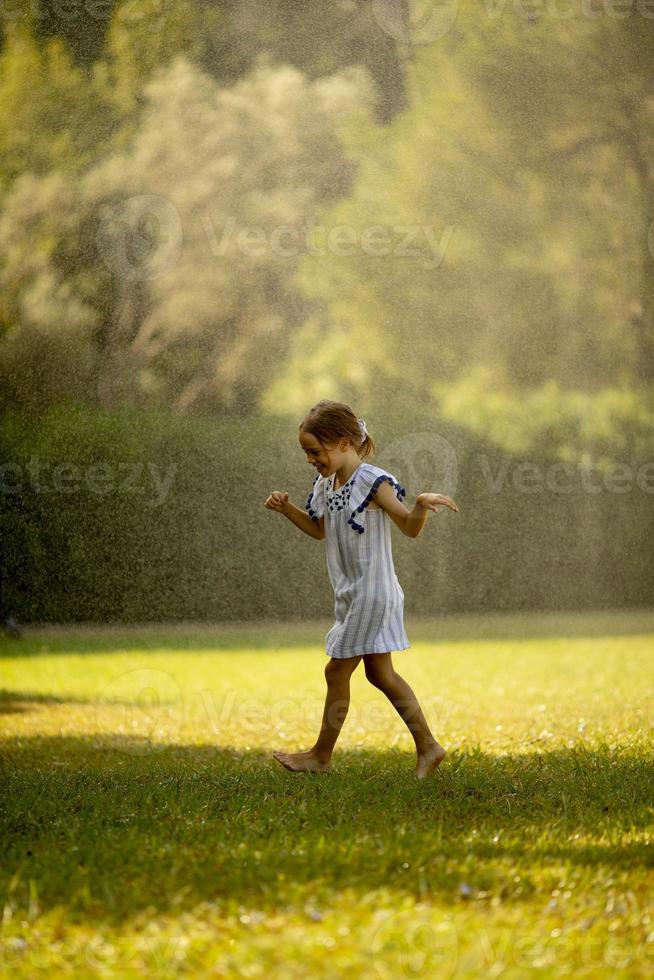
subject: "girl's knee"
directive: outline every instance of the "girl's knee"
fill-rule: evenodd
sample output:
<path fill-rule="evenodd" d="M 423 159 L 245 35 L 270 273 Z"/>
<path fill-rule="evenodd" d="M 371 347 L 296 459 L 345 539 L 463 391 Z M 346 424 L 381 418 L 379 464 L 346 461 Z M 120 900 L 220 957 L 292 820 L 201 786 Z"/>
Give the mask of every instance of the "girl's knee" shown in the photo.
<path fill-rule="evenodd" d="M 375 686 L 380 688 L 392 683 L 396 675 L 392 663 L 383 655 L 370 655 L 365 660 L 365 671 L 368 681 Z"/>
<path fill-rule="evenodd" d="M 381 690 L 386 690 L 392 683 L 392 675 L 379 674 L 373 673 L 367 673 L 366 675 L 367 679 L 372 685 Z"/>
<path fill-rule="evenodd" d="M 339 680 L 343 678 L 349 677 L 362 658 L 358 657 L 345 658 L 341 659 L 332 657 L 325 666 L 325 676 L 328 682 L 332 680 Z"/>

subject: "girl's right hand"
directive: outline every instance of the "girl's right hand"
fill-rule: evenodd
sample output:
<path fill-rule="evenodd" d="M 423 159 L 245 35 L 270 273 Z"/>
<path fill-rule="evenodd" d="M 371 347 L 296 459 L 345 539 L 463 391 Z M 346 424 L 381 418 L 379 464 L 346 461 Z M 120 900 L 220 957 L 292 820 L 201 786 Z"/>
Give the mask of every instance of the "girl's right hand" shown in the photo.
<path fill-rule="evenodd" d="M 289 500 L 289 495 L 287 492 L 277 491 L 273 491 L 266 500 L 264 506 L 280 513 L 285 514 L 288 508 Z"/>
<path fill-rule="evenodd" d="M 458 505 L 447 495 L 436 493 L 425 492 L 417 495 L 417 502 L 426 508 L 437 513 L 439 506 L 447 506 L 455 512 L 459 511 Z"/>

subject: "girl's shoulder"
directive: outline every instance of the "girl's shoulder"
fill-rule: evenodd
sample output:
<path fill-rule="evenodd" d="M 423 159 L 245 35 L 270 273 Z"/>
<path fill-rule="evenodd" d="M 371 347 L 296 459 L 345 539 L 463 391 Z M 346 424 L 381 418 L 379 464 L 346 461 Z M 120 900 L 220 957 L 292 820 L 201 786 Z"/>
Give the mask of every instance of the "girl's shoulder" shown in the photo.
<path fill-rule="evenodd" d="M 371 463 L 363 461 L 356 471 L 357 475 L 377 477 L 383 474 L 391 475 L 388 470 Z"/>
<path fill-rule="evenodd" d="M 379 481 L 384 478 L 388 479 L 393 483 L 397 484 L 398 482 L 395 476 L 386 468 L 364 461 L 360 465 L 356 471 L 356 477 L 363 482 Z"/>
<path fill-rule="evenodd" d="M 360 506 L 364 500 L 370 500 L 382 482 L 387 481 L 394 487 L 399 500 L 407 493 L 395 476 L 388 469 L 363 461 L 356 470 L 352 491 L 352 501 L 355 506 Z"/>
<path fill-rule="evenodd" d="M 351 512 L 348 522 L 355 532 L 363 533 L 365 529 L 364 525 L 360 522 L 359 515 L 366 510 L 376 493 L 379 486 L 385 481 L 389 482 L 394 489 L 397 499 L 401 501 L 406 492 L 394 475 L 384 468 L 367 462 L 362 462 L 355 472 L 349 503 Z"/>

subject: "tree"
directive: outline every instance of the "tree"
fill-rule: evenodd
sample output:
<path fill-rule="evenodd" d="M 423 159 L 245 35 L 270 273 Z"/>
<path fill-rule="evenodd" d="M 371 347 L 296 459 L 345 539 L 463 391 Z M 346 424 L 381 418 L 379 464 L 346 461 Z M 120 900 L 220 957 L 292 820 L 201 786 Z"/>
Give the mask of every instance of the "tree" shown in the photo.
<path fill-rule="evenodd" d="M 81 71 L 75 67 L 65 45 L 58 37 L 42 45 L 35 41 L 28 26 L 10 21 L 6 26 L 6 43 L 0 55 L 0 196 L 19 175 L 26 172 L 46 174 L 54 169 L 70 173 L 79 172 L 97 156 L 111 129 L 112 114 Z"/>
<path fill-rule="evenodd" d="M 588 322 L 613 319 L 613 337 L 621 336 L 620 358 L 630 371 L 621 373 L 615 358 L 606 365 L 611 378 L 643 384 L 654 380 L 654 112 L 654 81 L 650 72 L 654 56 L 653 14 L 645 3 L 626 10 L 605 8 L 603 16 L 559 20 L 539 14 L 504 31 L 502 49 L 487 47 L 473 66 L 477 89 L 502 132 L 518 166 L 542 181 L 551 222 L 562 222 L 572 214 L 578 214 L 579 243 L 587 254 L 592 254 L 592 267 L 580 271 L 592 300 L 582 313 L 587 322 L 580 327 L 588 337 Z M 590 350 L 577 346 L 573 354 L 596 361 L 593 373 L 597 382 L 602 380 L 600 366 Z M 606 351 L 607 335 L 595 338 Z M 613 302 L 602 302 L 602 295 L 613 298 Z"/>
<path fill-rule="evenodd" d="M 649 82 L 643 72 L 645 44 L 630 29 L 626 63 L 641 66 L 639 72 L 617 74 L 622 42 L 622 24 L 566 21 L 564 25 L 536 24 L 513 15 L 495 18 L 461 7 L 455 25 L 434 43 L 415 47 L 409 109 L 385 128 L 368 125 L 354 133 L 350 151 L 361 166 L 351 198 L 322 210 L 321 224 L 353 228 L 356 246 L 347 254 L 336 249 L 305 258 L 298 276 L 307 296 L 323 304 L 328 330 L 313 335 L 321 349 L 313 355 L 329 364 L 332 329 L 358 362 L 359 396 L 367 400 L 404 388 L 420 401 L 432 402 L 435 385 L 456 384 L 479 367 L 485 367 L 484 385 L 522 395 L 554 378 L 564 388 L 595 389 L 640 382 L 651 330 L 633 330 L 633 312 L 644 306 L 641 267 L 651 280 L 651 254 L 644 246 L 651 217 L 645 169 L 639 177 L 634 164 L 617 184 L 627 138 L 633 159 L 652 160 Z M 605 42 L 614 73 L 601 80 L 589 74 L 588 63 L 597 64 L 596 52 Z M 290 364 L 296 394 L 303 370 L 308 391 L 315 382 L 297 347 Z M 365 247 L 377 224 L 386 248 Z M 623 133 L 631 112 L 630 137 L 613 138 L 614 125 Z M 352 384 L 345 369 L 335 384 Z M 612 139 L 597 138 L 609 128 Z"/>
<path fill-rule="evenodd" d="M 200 64 L 206 59 L 215 36 L 223 34 L 225 17 L 222 10 L 191 0 L 145 0 L 136 4 L 127 0 L 114 6 L 101 56 L 91 65 L 91 72 L 108 103 L 112 105 L 123 125 L 121 145 L 126 145 L 138 123 L 139 113 L 146 103 L 144 88 L 155 72 L 164 70 L 176 56 L 184 56 L 193 63 Z"/>
<path fill-rule="evenodd" d="M 8 193 L 0 226 L 0 286 L 5 292 L 12 333 L 0 345 L 0 372 L 12 350 L 15 396 L 19 398 L 21 336 L 36 344 L 45 321 L 54 333 L 80 330 L 93 353 L 93 366 L 86 376 L 87 398 L 110 407 L 123 401 L 145 406 L 159 404 L 181 411 L 247 412 L 253 410 L 276 365 L 282 361 L 294 332 L 310 309 L 299 294 L 293 277 L 303 248 L 302 238 L 318 202 L 348 193 L 356 166 L 345 154 L 340 135 L 344 120 L 368 119 L 373 90 L 366 72 L 355 69 L 310 82 L 296 69 L 272 66 L 263 58 L 253 74 L 225 90 L 181 55 L 151 79 L 145 89 L 146 105 L 132 143 L 91 168 L 74 182 L 59 174 L 43 178 L 23 174 Z M 39 304 L 28 301 L 37 292 Z"/>

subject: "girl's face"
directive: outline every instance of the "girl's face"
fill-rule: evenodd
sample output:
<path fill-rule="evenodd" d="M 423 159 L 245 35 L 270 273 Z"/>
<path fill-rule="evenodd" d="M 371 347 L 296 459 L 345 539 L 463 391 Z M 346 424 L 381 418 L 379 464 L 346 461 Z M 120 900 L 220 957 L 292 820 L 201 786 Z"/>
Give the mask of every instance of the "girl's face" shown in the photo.
<path fill-rule="evenodd" d="M 325 476 L 332 472 L 340 457 L 337 449 L 330 447 L 330 453 L 323 447 L 314 435 L 303 431 L 299 437 L 300 444 L 305 451 L 308 461 L 321 475 Z"/>

